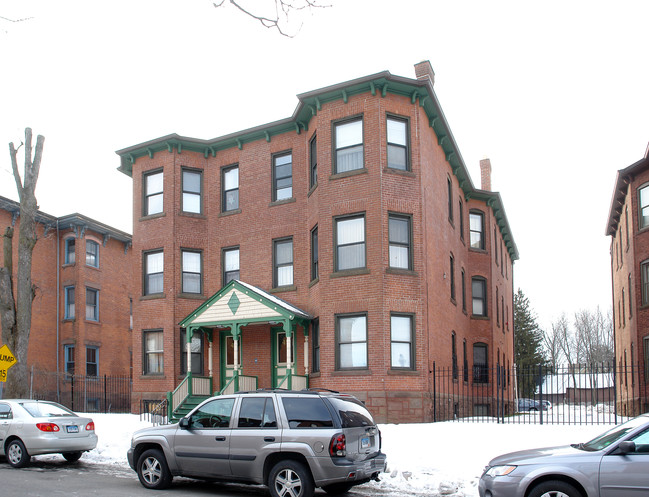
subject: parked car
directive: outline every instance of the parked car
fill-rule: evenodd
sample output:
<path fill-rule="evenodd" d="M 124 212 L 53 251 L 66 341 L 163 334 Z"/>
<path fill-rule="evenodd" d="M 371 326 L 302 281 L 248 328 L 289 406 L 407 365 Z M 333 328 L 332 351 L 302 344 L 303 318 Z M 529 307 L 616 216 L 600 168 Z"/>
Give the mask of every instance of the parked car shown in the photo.
<path fill-rule="evenodd" d="M 518 398 L 518 405 L 517 412 L 532 412 L 541 410 L 542 404 L 535 400 L 527 398 Z M 545 407 L 542 408 L 545 410 Z"/>
<path fill-rule="evenodd" d="M 649 479 L 646 474 L 649 463 L 649 414 L 644 414 L 610 429 L 587 443 L 573 444 L 569 446 L 520 451 L 500 456 L 489 462 L 479 482 L 479 497 L 613 497 L 649 495 Z"/>
<path fill-rule="evenodd" d="M 551 402 L 547 400 L 543 400 L 541 403 L 543 406 L 544 410 L 548 410 L 552 409 L 552 404 Z"/>
<path fill-rule="evenodd" d="M 386 469 L 386 456 L 381 451 L 380 433 L 367 408 L 354 396 L 328 391 L 314 391 L 258 390 L 214 397 L 204 401 L 178 423 L 139 430 L 133 436 L 127 455 L 130 466 L 136 471 L 143 486 L 152 489 L 168 488 L 174 476 L 180 476 L 267 485 L 272 496 L 311 497 L 316 486 L 332 494 L 343 493 L 355 486 L 377 478 Z"/>
<path fill-rule="evenodd" d="M 61 453 L 68 462 L 76 462 L 84 452 L 94 449 L 98 443 L 93 420 L 87 417 L 81 417 L 58 403 L 46 401 L 23 399 L 4 400 L 0 401 L 0 439 L 8 464 L 18 468 L 28 465 L 32 456 L 44 454 Z"/>

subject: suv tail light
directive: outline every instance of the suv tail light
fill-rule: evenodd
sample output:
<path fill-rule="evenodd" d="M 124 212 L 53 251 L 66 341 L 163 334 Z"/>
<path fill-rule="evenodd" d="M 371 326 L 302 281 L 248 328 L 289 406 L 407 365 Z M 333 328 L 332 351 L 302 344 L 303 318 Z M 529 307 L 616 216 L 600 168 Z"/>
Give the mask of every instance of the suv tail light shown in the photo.
<path fill-rule="evenodd" d="M 346 438 L 344 434 L 338 433 L 333 436 L 331 440 L 329 450 L 330 456 L 335 457 L 346 457 Z"/>
<path fill-rule="evenodd" d="M 60 430 L 59 426 L 53 423 L 37 423 L 36 426 L 38 429 L 44 432 L 57 432 Z"/>

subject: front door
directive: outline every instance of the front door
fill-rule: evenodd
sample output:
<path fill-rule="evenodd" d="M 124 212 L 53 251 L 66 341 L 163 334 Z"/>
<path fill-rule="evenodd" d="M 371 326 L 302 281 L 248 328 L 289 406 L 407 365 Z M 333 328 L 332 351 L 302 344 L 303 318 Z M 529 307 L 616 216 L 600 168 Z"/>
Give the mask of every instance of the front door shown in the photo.
<path fill-rule="evenodd" d="M 281 329 L 272 329 L 272 372 L 273 388 L 288 388 L 288 385 L 283 382 L 288 372 L 288 361 L 287 340 L 286 332 Z M 295 365 L 297 360 L 295 352 L 295 332 L 290 339 L 291 345 L 291 371 L 294 375 L 296 371 Z"/>
<path fill-rule="evenodd" d="M 234 341 L 233 336 L 228 333 L 222 333 L 220 336 L 220 358 L 221 372 L 220 376 L 221 380 L 221 389 L 223 389 L 228 382 L 233 377 L 234 367 Z M 241 369 L 242 347 L 242 341 L 240 336 L 238 346 L 239 358 L 238 362 L 240 370 Z"/>

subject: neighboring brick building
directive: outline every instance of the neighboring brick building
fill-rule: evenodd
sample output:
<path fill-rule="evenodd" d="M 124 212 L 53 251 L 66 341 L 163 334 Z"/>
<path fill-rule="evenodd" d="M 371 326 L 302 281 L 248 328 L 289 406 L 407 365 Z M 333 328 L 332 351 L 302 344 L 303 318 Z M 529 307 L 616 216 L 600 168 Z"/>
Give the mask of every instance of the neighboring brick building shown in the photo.
<path fill-rule="evenodd" d="M 134 206 L 133 246 L 135 283 L 133 345 L 133 410 L 141 400 L 159 399 L 183 380 L 189 355 L 194 376 L 212 376 L 214 391 L 224 387 L 235 371 L 262 387 L 285 386 L 287 370 L 312 386 L 351 392 L 364 399 L 380 422 L 419 422 L 432 420 L 433 366 L 457 370 L 456 381 L 485 389 L 487 368 L 513 365 L 513 261 L 519 257 L 499 194 L 490 191 L 491 164 L 481 160 L 482 188 L 473 185 L 433 89 L 434 75 L 428 61 L 415 65 L 417 80 L 384 72 L 299 95 L 299 104 L 290 118 L 211 140 L 169 135 L 118 151 L 122 172 L 133 178 Z M 482 414 L 494 405 L 471 407 Z M 193 343 L 188 355 L 185 328 Z M 292 347 L 287 345 L 287 337 L 296 337 Z"/>
<path fill-rule="evenodd" d="M 605 234 L 611 236 L 611 265 L 613 301 L 615 355 L 618 369 L 616 394 L 619 412 L 623 415 L 634 415 L 649 410 L 649 391 L 647 384 L 649 377 L 649 147 L 643 159 L 618 171 Z"/>
<path fill-rule="evenodd" d="M 73 373 L 91 376 L 130 376 L 130 349 L 131 337 L 130 312 L 131 236 L 80 214 L 56 217 L 38 211 L 36 219 L 38 239 L 33 252 L 32 279 L 36 288 L 32 312 L 32 322 L 27 361 L 35 373 L 35 381 L 43 380 L 48 373 Z M 20 215 L 19 203 L 0 196 L 0 229 L 4 235 L 7 226 L 14 226 L 13 249 L 14 287 L 16 280 Z M 0 265 L 4 265 L 3 256 L 0 252 Z M 42 393 L 52 398 L 53 392 Z"/>

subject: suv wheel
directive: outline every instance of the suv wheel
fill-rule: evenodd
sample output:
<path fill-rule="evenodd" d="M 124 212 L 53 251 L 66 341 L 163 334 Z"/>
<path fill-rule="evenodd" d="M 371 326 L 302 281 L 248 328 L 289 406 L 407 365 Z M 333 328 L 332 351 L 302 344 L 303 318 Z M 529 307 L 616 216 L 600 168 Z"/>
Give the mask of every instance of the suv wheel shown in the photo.
<path fill-rule="evenodd" d="M 563 481 L 546 481 L 533 488 L 528 497 L 581 497 L 581 493 L 573 486 Z"/>
<path fill-rule="evenodd" d="M 158 490 L 168 488 L 172 480 L 172 476 L 169 470 L 163 453 L 157 449 L 148 449 L 140 457 L 137 464 L 137 474 L 142 485 L 147 488 Z"/>
<path fill-rule="evenodd" d="M 268 485 L 269 490 L 272 497 L 311 497 L 314 492 L 314 484 L 311 476 L 309 472 L 302 463 L 291 460 L 279 461 L 272 469 L 269 476 Z"/>

